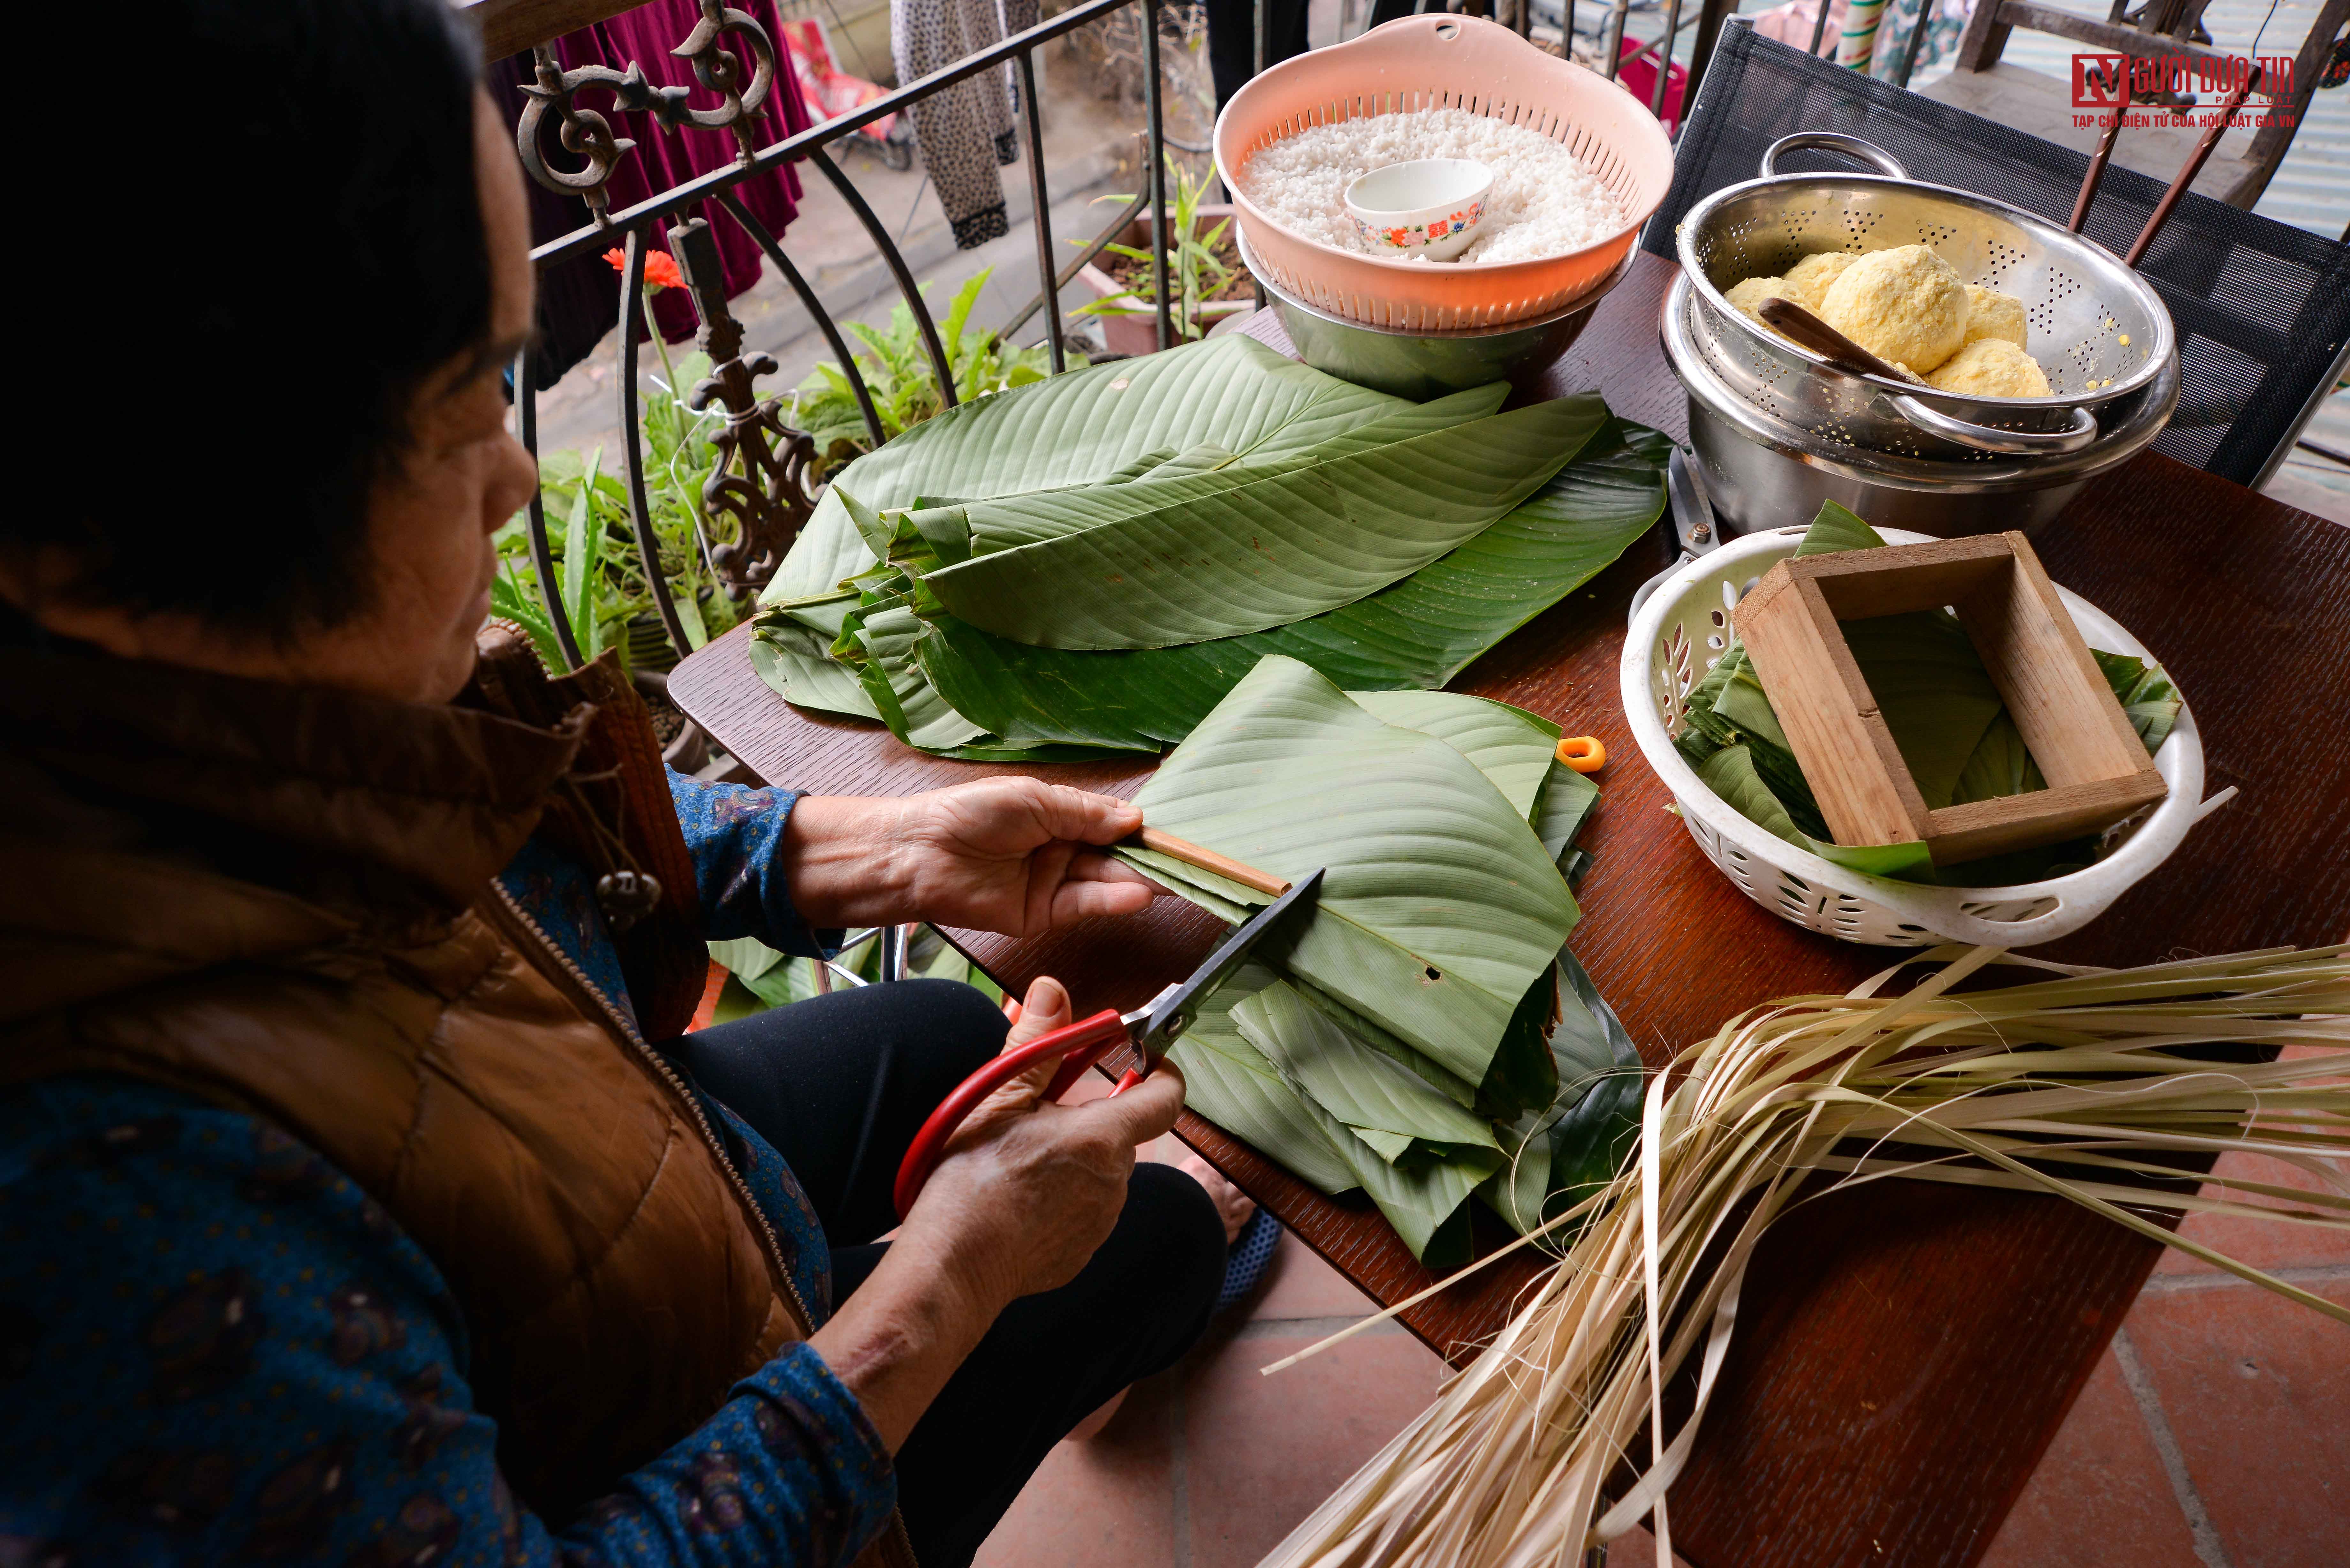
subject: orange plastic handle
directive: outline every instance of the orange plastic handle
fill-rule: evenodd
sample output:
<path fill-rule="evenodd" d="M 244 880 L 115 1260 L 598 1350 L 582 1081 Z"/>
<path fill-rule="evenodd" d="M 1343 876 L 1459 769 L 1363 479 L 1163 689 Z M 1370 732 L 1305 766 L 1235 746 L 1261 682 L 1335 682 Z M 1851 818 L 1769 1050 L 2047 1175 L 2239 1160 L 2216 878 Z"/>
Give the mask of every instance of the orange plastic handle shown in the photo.
<path fill-rule="evenodd" d="M 993 1058 L 961 1084 L 926 1120 L 908 1147 L 893 1185 L 893 1204 L 901 1221 L 909 1214 L 923 1186 L 945 1158 L 947 1143 L 968 1115 L 993 1092 L 1047 1058 L 1060 1057 L 1060 1065 L 1043 1095 L 1045 1101 L 1057 1101 L 1085 1071 L 1110 1049 L 1130 1040 L 1127 1026 L 1117 1010 L 1105 1010 Z M 1140 1074 L 1128 1071 L 1113 1092 L 1121 1092 L 1140 1080 Z"/>
<path fill-rule="evenodd" d="M 1557 743 L 1555 755 L 1561 763 L 1578 773 L 1588 774 L 1596 772 L 1605 765 L 1607 755 L 1605 745 L 1596 737 L 1585 735 L 1562 738 Z"/>

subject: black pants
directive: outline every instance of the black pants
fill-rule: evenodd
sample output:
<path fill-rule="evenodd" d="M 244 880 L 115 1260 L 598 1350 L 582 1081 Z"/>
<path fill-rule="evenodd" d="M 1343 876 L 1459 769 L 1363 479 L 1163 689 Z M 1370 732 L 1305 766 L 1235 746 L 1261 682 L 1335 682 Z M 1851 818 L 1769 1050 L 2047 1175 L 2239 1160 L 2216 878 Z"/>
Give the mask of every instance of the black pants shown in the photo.
<path fill-rule="evenodd" d="M 1207 0 L 1210 62 L 1219 109 L 1253 75 L 1257 5 L 1269 6 L 1267 67 L 1307 51 L 1308 0 Z"/>
<path fill-rule="evenodd" d="M 1164 1165 L 1138 1165 L 1118 1227 L 1073 1282 L 1011 1303 L 920 1419 L 896 1457 L 901 1511 L 923 1568 L 962 1568 L 972 1557 L 1051 1448 L 1085 1417 L 1129 1383 L 1171 1366 L 1205 1331 L 1226 1263 L 1223 1228 L 1212 1203 L 1191 1176 Z M 673 1044 L 698 1081 L 775 1147 L 805 1187 L 833 1243 L 834 1302 L 844 1302 L 872 1272 L 888 1246 L 873 1239 L 897 1223 L 889 1195 L 898 1164 L 923 1120 L 960 1081 L 1001 1049 L 1007 1023 L 979 991 L 954 981 L 916 980 L 837 992 L 687 1036 Z"/>

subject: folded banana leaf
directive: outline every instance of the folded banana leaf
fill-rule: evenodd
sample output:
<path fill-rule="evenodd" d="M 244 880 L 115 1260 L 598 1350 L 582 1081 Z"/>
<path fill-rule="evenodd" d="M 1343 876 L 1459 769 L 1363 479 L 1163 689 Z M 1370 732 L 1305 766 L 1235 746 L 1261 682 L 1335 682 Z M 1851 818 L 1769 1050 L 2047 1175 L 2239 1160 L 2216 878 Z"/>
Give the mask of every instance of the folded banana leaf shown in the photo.
<path fill-rule="evenodd" d="M 1572 1207 L 1611 1179 L 1637 1137 L 1645 1069 L 1627 1032 L 1574 955 L 1563 949 L 1557 958 L 1560 1017 L 1547 1042 L 1557 1069 L 1559 1088 L 1552 1104 L 1500 1129 L 1502 1146 L 1510 1162 L 1478 1189 L 1479 1198 L 1521 1234 Z"/>
<path fill-rule="evenodd" d="M 1574 900 L 1532 826 L 1464 756 L 1440 740 L 1380 722 L 1305 664 L 1276 657 L 1261 661 L 1170 757 L 1136 798 L 1154 826 L 1290 879 L 1327 868 L 1316 908 L 1274 961 L 1369 1016 L 1460 1079 L 1482 1085 L 1515 1015 L 1577 919 Z"/>
<path fill-rule="evenodd" d="M 1470 1152 L 1499 1156 L 1492 1127 L 1402 1066 L 1354 1038 L 1326 1013 L 1312 1006 L 1286 982 L 1275 981 L 1237 1004 L 1231 1014 L 1241 1034 L 1301 1091 L 1376 1149 L 1390 1165 L 1409 1158 L 1440 1159 Z"/>
<path fill-rule="evenodd" d="M 1195 1019 L 1169 1054 L 1187 1081 L 1187 1106 L 1266 1154 L 1317 1189 L 1334 1195 L 1360 1186 L 1326 1127 L 1296 1091 L 1240 1033 L 1231 1016 L 1235 1005 L 1278 978 L 1262 965 L 1247 964 L 1203 1002 Z"/>
<path fill-rule="evenodd" d="M 1446 742 L 1474 763 L 1515 810 L 1532 821 L 1542 802 L 1560 732 L 1555 724 L 1514 706 L 1460 692 L 1407 691 L 1349 692 L 1357 703 L 1385 722 L 1420 732 Z"/>

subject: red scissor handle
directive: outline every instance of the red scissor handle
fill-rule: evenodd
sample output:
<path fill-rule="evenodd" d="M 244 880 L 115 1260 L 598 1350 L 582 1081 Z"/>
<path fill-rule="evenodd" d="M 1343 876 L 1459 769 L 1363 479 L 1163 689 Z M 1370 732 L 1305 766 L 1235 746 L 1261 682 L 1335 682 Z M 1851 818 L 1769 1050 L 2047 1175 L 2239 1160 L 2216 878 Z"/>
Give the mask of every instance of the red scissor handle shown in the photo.
<path fill-rule="evenodd" d="M 909 1214 L 917 1197 L 945 1156 L 947 1143 L 968 1115 L 992 1093 L 1049 1057 L 1061 1057 L 1061 1064 L 1042 1095 L 1046 1102 L 1055 1101 L 1111 1047 L 1129 1042 L 1128 1028 L 1117 1010 L 1105 1010 L 997 1056 L 962 1082 L 927 1119 L 914 1137 L 900 1164 L 893 1189 L 894 1205 L 901 1221 Z M 1113 1092 L 1121 1092 L 1141 1079 L 1139 1073 L 1128 1071 Z"/>

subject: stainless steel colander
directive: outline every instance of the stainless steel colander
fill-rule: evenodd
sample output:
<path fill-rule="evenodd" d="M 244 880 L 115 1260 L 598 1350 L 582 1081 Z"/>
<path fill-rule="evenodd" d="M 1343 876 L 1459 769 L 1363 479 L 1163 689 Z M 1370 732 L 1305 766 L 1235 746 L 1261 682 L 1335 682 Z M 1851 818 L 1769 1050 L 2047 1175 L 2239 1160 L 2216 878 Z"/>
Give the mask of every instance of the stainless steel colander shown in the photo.
<path fill-rule="evenodd" d="M 1696 286 L 1695 345 L 1703 361 L 1733 393 L 1814 441 L 1822 455 L 1857 449 L 1916 458 L 2001 461 L 2076 452 L 2097 442 L 2100 428 L 2126 421 L 2178 358 L 2173 323 L 2158 295 L 2136 271 L 2096 244 L 2019 208 L 1962 191 L 1912 182 L 1892 156 L 1859 139 L 1831 132 L 1801 132 L 1777 140 L 1762 157 L 1760 179 L 1720 191 L 1690 212 L 1676 234 L 1681 265 Z M 1781 275 L 1804 255 L 1834 249 L 1859 254 L 1912 244 L 1928 244 L 1967 281 L 2018 296 L 2026 306 L 2029 351 L 2044 370 L 2054 395 L 2038 399 L 1970 398 L 1835 369 L 1818 356 L 1758 324 L 1726 303 L 1722 291 L 1750 277 Z M 1879 174 L 1778 174 L 1778 159 L 1799 147 L 1830 148 L 1874 166 Z"/>

